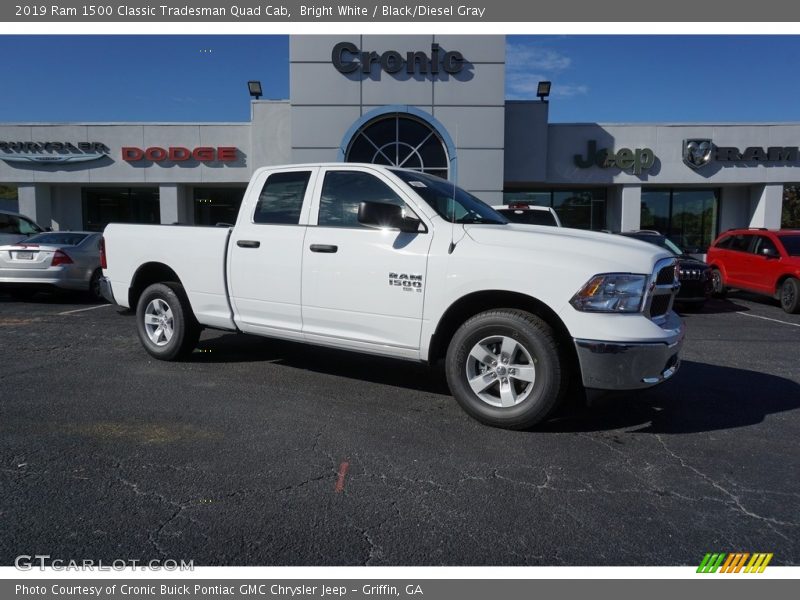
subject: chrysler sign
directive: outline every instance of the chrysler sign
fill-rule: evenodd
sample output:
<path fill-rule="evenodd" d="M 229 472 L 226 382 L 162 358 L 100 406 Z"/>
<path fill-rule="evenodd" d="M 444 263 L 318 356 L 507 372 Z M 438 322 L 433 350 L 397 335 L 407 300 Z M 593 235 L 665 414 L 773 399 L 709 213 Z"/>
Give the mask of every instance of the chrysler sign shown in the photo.
<path fill-rule="evenodd" d="M 796 163 L 800 157 L 800 149 L 796 146 L 771 146 L 766 148 L 759 146 L 753 146 L 742 149 L 731 146 L 716 146 L 710 138 L 695 138 L 683 140 L 683 163 L 696 170 L 715 162 L 724 164 L 747 163 L 767 164 L 772 163 Z"/>
<path fill-rule="evenodd" d="M 108 155 L 109 149 L 104 143 L 96 142 L 35 141 L 0 141 L 0 159 L 10 162 L 57 164 L 85 162 L 96 160 Z"/>

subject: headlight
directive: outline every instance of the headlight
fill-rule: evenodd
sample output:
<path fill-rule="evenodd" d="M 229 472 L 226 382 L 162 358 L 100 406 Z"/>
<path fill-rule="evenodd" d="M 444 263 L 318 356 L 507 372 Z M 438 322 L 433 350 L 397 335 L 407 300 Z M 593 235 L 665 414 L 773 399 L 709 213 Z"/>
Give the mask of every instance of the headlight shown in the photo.
<path fill-rule="evenodd" d="M 612 273 L 596 275 L 588 281 L 570 300 L 570 304 L 577 310 L 587 312 L 613 312 L 632 313 L 640 311 L 643 299 L 647 276 L 634 274 Z"/>

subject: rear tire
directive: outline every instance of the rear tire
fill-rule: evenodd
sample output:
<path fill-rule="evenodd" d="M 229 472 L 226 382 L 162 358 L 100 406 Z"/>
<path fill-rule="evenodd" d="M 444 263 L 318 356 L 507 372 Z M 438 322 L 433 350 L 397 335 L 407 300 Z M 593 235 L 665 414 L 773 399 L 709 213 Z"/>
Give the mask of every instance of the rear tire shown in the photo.
<path fill-rule="evenodd" d="M 92 300 L 99 302 L 104 300 L 104 299 L 100 290 L 100 281 L 102 277 L 102 269 L 97 269 L 92 275 L 90 282 L 89 287 L 88 293 Z"/>
<path fill-rule="evenodd" d="M 158 359 L 168 361 L 179 359 L 191 353 L 198 341 L 201 329 L 194 316 L 184 290 L 180 284 L 170 282 L 153 284 L 146 288 L 138 300 L 136 312 L 137 330 L 141 343 L 149 354 Z"/>
<path fill-rule="evenodd" d="M 724 298 L 727 294 L 727 289 L 725 285 L 722 275 L 719 269 L 713 268 L 711 273 L 712 283 L 712 295 L 717 298 Z"/>
<path fill-rule="evenodd" d="M 790 277 L 783 282 L 780 289 L 780 295 L 779 295 L 781 307 L 786 313 L 793 314 L 800 313 L 800 282 L 798 279 Z"/>
<path fill-rule="evenodd" d="M 25 302 L 31 301 L 37 292 L 36 290 L 24 289 L 14 289 L 9 291 L 9 295 L 15 300 Z"/>
<path fill-rule="evenodd" d="M 510 429 L 527 429 L 545 420 L 557 406 L 568 387 L 567 361 L 552 328 L 538 316 L 521 310 L 499 309 L 478 314 L 466 321 L 456 332 L 449 345 L 446 358 L 446 373 L 451 392 L 464 410 L 483 424 Z"/>

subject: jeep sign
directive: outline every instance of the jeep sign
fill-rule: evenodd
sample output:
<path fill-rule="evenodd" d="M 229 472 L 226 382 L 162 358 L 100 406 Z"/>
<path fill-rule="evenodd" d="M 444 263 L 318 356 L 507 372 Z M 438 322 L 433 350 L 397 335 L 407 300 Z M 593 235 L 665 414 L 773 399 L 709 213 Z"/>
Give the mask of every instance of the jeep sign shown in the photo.
<path fill-rule="evenodd" d="M 631 171 L 633 175 L 638 175 L 654 166 L 655 158 L 654 150 L 648 148 L 644 148 L 632 150 L 628 148 L 622 148 L 615 152 L 611 149 L 605 148 L 598 150 L 596 140 L 589 140 L 585 158 L 579 154 L 574 155 L 574 162 L 577 167 L 583 169 L 595 166 L 602 168 L 610 168 L 614 167 L 624 171 Z"/>

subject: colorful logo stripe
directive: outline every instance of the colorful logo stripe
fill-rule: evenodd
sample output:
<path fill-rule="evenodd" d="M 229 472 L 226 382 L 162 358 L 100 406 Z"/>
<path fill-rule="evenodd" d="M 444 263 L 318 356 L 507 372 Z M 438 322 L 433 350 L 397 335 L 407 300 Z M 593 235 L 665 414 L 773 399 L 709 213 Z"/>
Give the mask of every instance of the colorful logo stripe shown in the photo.
<path fill-rule="evenodd" d="M 719 570 L 720 573 L 763 573 L 773 557 L 773 553 L 707 553 L 701 562 L 696 572 L 701 573 L 715 573 Z"/>

